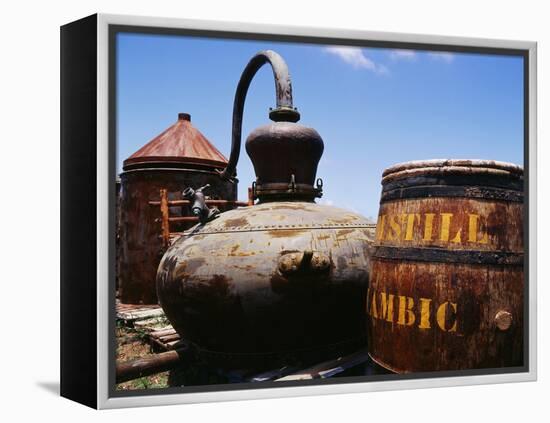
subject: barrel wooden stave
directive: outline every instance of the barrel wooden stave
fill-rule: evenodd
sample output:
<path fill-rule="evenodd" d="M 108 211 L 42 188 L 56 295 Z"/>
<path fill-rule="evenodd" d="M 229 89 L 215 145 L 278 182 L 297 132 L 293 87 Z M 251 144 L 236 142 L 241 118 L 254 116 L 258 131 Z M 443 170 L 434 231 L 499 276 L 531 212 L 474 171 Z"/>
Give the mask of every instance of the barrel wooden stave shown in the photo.
<path fill-rule="evenodd" d="M 426 199 L 416 199 L 396 200 L 381 204 L 377 224 L 376 245 L 382 245 L 400 247 L 433 247 L 454 250 L 501 251 L 522 254 L 523 248 L 522 224 L 523 208 L 522 203 L 460 198 L 428 198 Z M 475 228 L 475 233 L 470 233 L 471 228 Z"/>
<path fill-rule="evenodd" d="M 484 266 L 465 264 L 404 261 L 396 264 L 394 260 L 372 259 L 372 277 L 367 298 L 367 311 L 370 323 L 369 350 L 372 357 L 383 366 L 398 373 L 429 371 L 486 368 L 521 365 L 523 361 L 522 347 L 523 343 L 523 272 L 520 266 L 511 267 L 507 265 Z M 512 324 L 505 332 L 497 328 L 495 317 L 500 310 L 512 314 Z M 393 306 L 387 308 L 383 316 L 382 301 L 390 302 L 389 295 L 393 295 Z M 412 315 L 402 309 L 408 309 L 411 299 L 415 302 L 411 308 Z M 389 316 L 389 308 L 394 312 Z M 373 308 L 373 296 L 376 304 Z"/>
<path fill-rule="evenodd" d="M 469 168 L 466 160 L 460 170 L 446 168 L 443 162 L 423 173 L 422 163 L 400 165 L 385 173 L 375 242 L 372 251 L 372 269 L 369 289 L 366 300 L 367 319 L 369 330 L 369 353 L 375 362 L 397 373 L 521 366 L 523 362 L 523 200 L 521 168 L 496 162 L 489 170 L 480 162 Z"/>

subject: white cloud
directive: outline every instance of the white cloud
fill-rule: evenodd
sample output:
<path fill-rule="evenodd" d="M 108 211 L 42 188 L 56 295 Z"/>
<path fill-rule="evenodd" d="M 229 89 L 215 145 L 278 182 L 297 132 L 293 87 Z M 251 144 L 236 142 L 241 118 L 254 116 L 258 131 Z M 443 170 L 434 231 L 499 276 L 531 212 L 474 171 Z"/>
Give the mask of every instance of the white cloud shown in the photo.
<path fill-rule="evenodd" d="M 397 49 L 390 51 L 389 55 L 392 60 L 404 60 L 411 61 L 416 60 L 416 55 L 415 51 L 411 50 Z"/>
<path fill-rule="evenodd" d="M 368 57 L 367 57 L 362 49 L 357 47 L 339 46 L 326 47 L 326 51 L 338 57 L 346 63 L 357 69 L 365 69 L 378 74 L 388 74 L 388 69 L 384 65 L 378 64 Z"/>
<path fill-rule="evenodd" d="M 455 56 L 451 53 L 447 52 L 429 52 L 428 55 L 434 60 L 443 61 L 441 62 L 449 63 L 453 62 Z"/>

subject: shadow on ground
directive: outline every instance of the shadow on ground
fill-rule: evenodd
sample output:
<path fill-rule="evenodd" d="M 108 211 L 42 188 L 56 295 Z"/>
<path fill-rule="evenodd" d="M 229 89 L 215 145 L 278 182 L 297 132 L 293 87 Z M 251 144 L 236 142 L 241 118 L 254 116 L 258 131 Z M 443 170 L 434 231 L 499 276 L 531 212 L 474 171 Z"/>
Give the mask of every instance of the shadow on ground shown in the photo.
<path fill-rule="evenodd" d="M 36 385 L 46 391 L 56 396 L 60 396 L 60 383 L 57 381 L 52 381 L 48 382 L 36 382 Z"/>

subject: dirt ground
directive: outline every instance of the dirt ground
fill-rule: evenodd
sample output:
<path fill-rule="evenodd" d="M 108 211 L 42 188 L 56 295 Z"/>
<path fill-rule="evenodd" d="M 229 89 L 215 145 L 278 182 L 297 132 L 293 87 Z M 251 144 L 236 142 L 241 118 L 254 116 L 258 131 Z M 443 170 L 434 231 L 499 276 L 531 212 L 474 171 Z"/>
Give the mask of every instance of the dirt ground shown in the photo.
<path fill-rule="evenodd" d="M 117 350 L 116 359 L 118 363 L 145 357 L 153 355 L 151 348 L 147 341 L 145 333 L 139 330 L 120 325 L 116 328 Z M 152 389 L 157 388 L 164 388 L 168 386 L 168 372 L 163 372 L 151 376 L 139 378 L 134 380 L 117 384 L 116 389 L 121 390 Z"/>

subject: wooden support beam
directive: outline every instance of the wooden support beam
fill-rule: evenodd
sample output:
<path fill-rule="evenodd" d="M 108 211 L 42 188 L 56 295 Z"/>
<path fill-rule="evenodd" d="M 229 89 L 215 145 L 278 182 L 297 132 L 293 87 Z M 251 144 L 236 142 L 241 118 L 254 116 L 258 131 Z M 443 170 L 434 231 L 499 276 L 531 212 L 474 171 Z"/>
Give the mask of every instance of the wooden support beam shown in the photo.
<path fill-rule="evenodd" d="M 169 217 L 168 220 L 170 222 L 197 222 L 199 221 L 198 217 L 194 216 L 185 216 L 181 217 Z"/>
<path fill-rule="evenodd" d="M 188 349 L 177 349 L 157 354 L 149 357 L 148 357 L 122 363 L 116 365 L 116 384 L 143 377 L 148 376 L 165 371 L 170 370 L 182 362 L 188 355 Z"/>
<path fill-rule="evenodd" d="M 336 358 L 336 359 L 320 363 L 313 366 L 282 377 L 275 380 L 278 381 L 305 380 L 321 378 L 327 378 L 353 367 L 367 362 L 369 358 L 367 349 L 362 349 L 346 356 Z"/>
<path fill-rule="evenodd" d="M 245 201 L 221 200 L 216 200 L 208 199 L 204 201 L 210 206 L 244 207 L 249 205 L 249 201 L 243 202 Z M 191 201 L 187 200 L 169 200 L 168 203 L 168 207 L 189 206 Z M 147 203 L 151 206 L 161 206 L 161 201 L 150 201 Z"/>
<path fill-rule="evenodd" d="M 169 208 L 168 203 L 169 203 L 166 189 L 160 189 L 160 195 L 161 225 L 161 233 L 164 250 L 168 248 L 170 243 L 170 228 L 169 221 L 170 223 L 169 212 Z"/>

